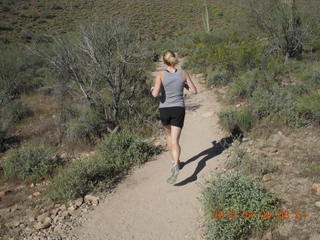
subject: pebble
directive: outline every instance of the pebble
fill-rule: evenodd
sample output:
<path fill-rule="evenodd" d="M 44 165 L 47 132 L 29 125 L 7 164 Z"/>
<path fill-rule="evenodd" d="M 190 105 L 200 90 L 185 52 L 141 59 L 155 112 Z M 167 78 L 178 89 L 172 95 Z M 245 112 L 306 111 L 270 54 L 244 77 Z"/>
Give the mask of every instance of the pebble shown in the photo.
<path fill-rule="evenodd" d="M 83 198 L 79 198 L 75 200 L 75 203 L 74 203 L 77 208 L 81 207 L 81 206 L 83 203 Z"/>
<path fill-rule="evenodd" d="M 34 227 L 35 227 L 35 229 L 39 230 L 47 228 L 51 226 L 51 220 L 52 222 L 51 218 L 47 217 L 42 221 L 44 222 L 40 222 L 36 223 Z"/>
<path fill-rule="evenodd" d="M 317 201 L 315 204 L 316 207 L 320 208 L 320 201 Z"/>
<path fill-rule="evenodd" d="M 5 191 L 0 191 L 0 198 L 1 198 L 8 195 L 10 193 L 14 191 L 11 190 L 3 190 Z"/>
<path fill-rule="evenodd" d="M 265 174 L 264 176 L 263 174 L 262 181 L 265 182 L 271 181 L 271 175 L 269 174 Z"/>
<path fill-rule="evenodd" d="M 42 214 L 37 217 L 37 221 L 43 222 L 46 218 L 50 216 L 49 212 L 46 212 Z"/>
<path fill-rule="evenodd" d="M 38 192 L 34 192 L 32 195 L 36 197 L 37 196 L 38 196 L 42 193 Z"/>
<path fill-rule="evenodd" d="M 90 204 L 98 205 L 99 203 L 99 198 L 91 195 L 87 195 L 84 197 L 84 201 L 87 202 L 92 203 Z"/>

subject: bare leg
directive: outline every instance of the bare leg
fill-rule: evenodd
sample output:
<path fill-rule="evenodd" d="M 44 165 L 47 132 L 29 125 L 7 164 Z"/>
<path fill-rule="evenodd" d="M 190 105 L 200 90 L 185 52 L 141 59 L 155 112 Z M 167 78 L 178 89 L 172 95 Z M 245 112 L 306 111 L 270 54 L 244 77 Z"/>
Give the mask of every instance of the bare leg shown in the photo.
<path fill-rule="evenodd" d="M 171 128 L 171 132 L 172 150 L 173 160 L 175 163 L 179 163 L 180 162 L 180 158 L 181 148 L 179 142 L 181 132 L 182 128 L 175 126 L 172 125 Z"/>
<path fill-rule="evenodd" d="M 166 138 L 167 146 L 167 148 L 169 152 L 170 158 L 171 156 L 171 160 L 173 163 L 172 147 L 171 129 L 171 125 L 167 125 L 165 126 L 164 126 Z"/>

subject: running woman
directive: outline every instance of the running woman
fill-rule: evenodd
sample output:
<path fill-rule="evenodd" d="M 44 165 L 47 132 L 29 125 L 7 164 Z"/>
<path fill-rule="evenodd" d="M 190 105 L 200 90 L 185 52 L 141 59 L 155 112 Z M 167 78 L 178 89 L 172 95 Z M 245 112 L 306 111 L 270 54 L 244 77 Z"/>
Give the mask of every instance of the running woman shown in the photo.
<path fill-rule="evenodd" d="M 163 61 L 166 66 L 166 70 L 157 72 L 154 85 L 151 89 L 153 97 L 157 97 L 160 92 L 160 100 L 159 107 L 160 119 L 163 125 L 165 131 L 167 144 L 167 148 L 171 157 L 172 161 L 171 175 L 166 182 L 173 184 L 176 182 L 181 166 L 180 158 L 181 148 L 179 142 L 181 132 L 184 124 L 185 114 L 185 107 L 183 91 L 185 87 L 190 92 L 197 95 L 197 89 L 192 81 L 188 72 L 175 67 L 178 63 L 178 59 L 176 55 L 173 51 L 167 50 L 163 56 Z"/>

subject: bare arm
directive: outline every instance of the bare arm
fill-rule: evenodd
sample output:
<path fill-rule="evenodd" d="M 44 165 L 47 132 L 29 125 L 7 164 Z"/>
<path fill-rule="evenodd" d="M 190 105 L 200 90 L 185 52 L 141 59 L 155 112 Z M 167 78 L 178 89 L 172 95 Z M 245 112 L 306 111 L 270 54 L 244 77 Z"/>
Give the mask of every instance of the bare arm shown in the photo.
<path fill-rule="evenodd" d="M 188 72 L 186 71 L 184 71 L 185 76 L 186 80 L 187 87 L 185 88 L 189 91 L 195 94 L 199 93 L 198 92 L 197 89 L 195 85 L 191 79 L 191 78 Z"/>
<path fill-rule="evenodd" d="M 155 86 L 151 87 L 151 90 L 153 97 L 157 97 L 159 94 L 161 86 L 161 72 L 158 72 L 155 79 L 154 85 Z"/>

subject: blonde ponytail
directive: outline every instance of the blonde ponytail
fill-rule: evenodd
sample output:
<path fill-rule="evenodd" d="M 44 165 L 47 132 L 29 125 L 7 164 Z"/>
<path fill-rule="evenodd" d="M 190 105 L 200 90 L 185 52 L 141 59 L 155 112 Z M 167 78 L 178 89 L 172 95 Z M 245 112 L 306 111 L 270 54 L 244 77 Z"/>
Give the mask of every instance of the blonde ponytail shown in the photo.
<path fill-rule="evenodd" d="M 178 60 L 174 52 L 169 50 L 165 52 L 163 56 L 163 61 L 168 65 L 174 66 L 178 64 Z"/>

